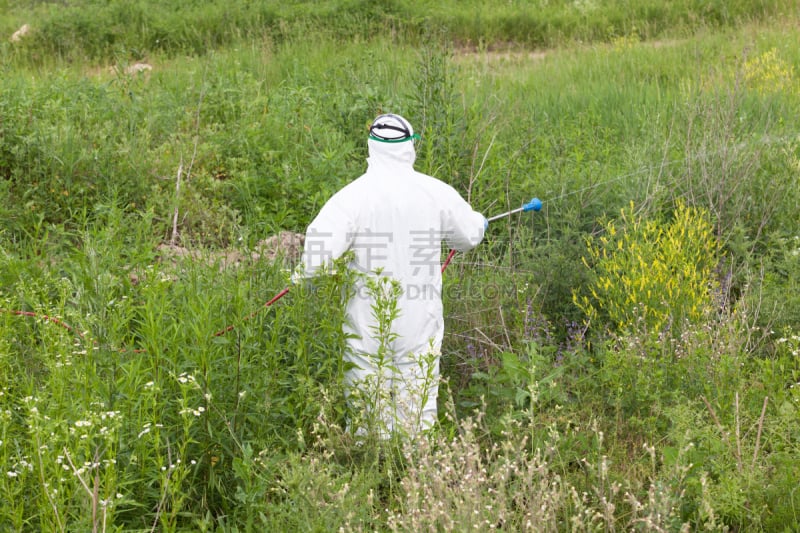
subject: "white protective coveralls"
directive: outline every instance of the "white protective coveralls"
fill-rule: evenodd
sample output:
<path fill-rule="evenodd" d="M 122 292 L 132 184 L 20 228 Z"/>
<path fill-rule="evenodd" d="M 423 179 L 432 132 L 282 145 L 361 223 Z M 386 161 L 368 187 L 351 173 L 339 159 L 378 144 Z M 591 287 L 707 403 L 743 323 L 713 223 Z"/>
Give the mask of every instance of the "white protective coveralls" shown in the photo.
<path fill-rule="evenodd" d="M 397 302 L 399 314 L 392 324 L 393 339 L 389 351 L 389 366 L 379 366 L 375 358 L 379 341 L 375 337 L 374 299 L 369 294 L 364 276 L 357 276 L 354 294 L 348 301 L 344 329 L 348 336 L 345 361 L 356 365 L 345 374 L 346 392 L 353 408 L 352 394 L 371 383 L 379 383 L 382 404 L 376 408 L 382 437 L 398 429 L 414 434 L 421 429 L 428 429 L 436 422 L 440 348 L 444 332 L 441 264 L 442 242 L 454 250 L 463 251 L 473 248 L 482 240 L 487 223 L 485 217 L 476 211 L 448 184 L 414 170 L 415 152 L 411 125 L 399 115 L 380 115 L 370 129 L 368 167 L 366 173 L 340 190 L 326 203 L 307 229 L 302 268 L 307 277 L 351 249 L 355 255 L 349 267 L 373 277 L 376 270 L 398 281 L 402 292 Z M 362 415 L 376 406 L 358 404 Z M 374 393 L 366 392 L 366 396 L 374 398 Z M 365 431 L 362 425 L 356 433 Z"/>

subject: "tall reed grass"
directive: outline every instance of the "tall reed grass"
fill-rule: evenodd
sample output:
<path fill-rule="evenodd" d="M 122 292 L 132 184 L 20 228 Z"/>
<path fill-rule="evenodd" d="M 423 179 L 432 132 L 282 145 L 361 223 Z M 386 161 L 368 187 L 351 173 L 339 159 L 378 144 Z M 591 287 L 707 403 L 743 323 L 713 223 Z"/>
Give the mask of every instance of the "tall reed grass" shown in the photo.
<path fill-rule="evenodd" d="M 798 364 L 798 134 L 794 121 L 799 103 L 797 29 L 742 21 L 781 12 L 785 3 L 671 4 L 609 20 L 589 17 L 602 5 L 589 2 L 512 4 L 489 11 L 478 1 L 462 16 L 449 4 L 429 6 L 431 18 L 406 16 L 411 4 L 330 3 L 314 14 L 311 3 L 235 5 L 223 25 L 221 4 L 210 3 L 190 16 L 179 7 L 111 4 L 37 7 L 51 44 L 4 45 L 0 100 L 0 470 L 0 529 L 64 531 L 151 530 L 462 530 L 469 528 L 552 531 L 609 529 L 779 531 L 798 522 L 800 371 Z M 290 261 L 252 260 L 254 244 L 279 230 L 301 231 L 325 199 L 365 169 L 365 126 L 381 111 L 402 112 L 422 135 L 417 167 L 450 182 L 484 214 L 506 211 L 538 195 L 544 210 L 492 225 L 481 247 L 457 258 L 444 274 L 447 317 L 440 426 L 424 439 L 356 442 L 346 429 L 349 414 L 342 387 L 341 278 L 320 278 L 313 287 L 296 287 L 269 309 L 262 304 L 289 284 Z M 636 220 L 669 229 L 681 204 L 707 214 L 713 257 L 683 257 L 659 270 L 648 264 L 618 274 L 645 288 L 649 273 L 700 268 L 713 291 L 696 295 L 705 311 L 697 316 L 658 294 L 651 301 L 669 321 L 692 317 L 667 333 L 647 327 L 616 330 L 608 320 L 588 318 L 571 296 L 588 293 L 599 269 L 613 263 L 591 257 L 612 227 L 636 240 Z M 523 43 L 565 44 L 541 54 L 497 49 L 499 34 Z M 118 51 L 175 19 L 184 25 L 162 30 L 166 44 Z M 138 24 L 117 32 L 99 32 L 94 25 L 129 17 Z M 625 290 L 606 293 L 611 308 L 634 312 Z M 154 69 L 130 75 L 123 66 L 146 56 Z M 26 11 L 12 4 L 1 23 L 10 29 Z M 540 15 L 554 21 L 542 37 L 531 29 Z M 58 47 L 59 60 L 36 58 L 41 46 Z M 223 265 L 219 251 L 239 253 L 239 265 Z M 168 254 L 167 243 L 196 251 L 183 257 Z M 452 21 L 461 33 L 435 27 L 436 16 Z M 607 3 L 606 17 L 619 17 L 621 4 Z M 345 40 L 345 30 L 363 22 L 364 30 Z M 274 34 L 260 34 L 271 12 Z M 83 23 L 92 37 L 73 38 Z M 584 35 L 592 42 L 565 45 Z"/>

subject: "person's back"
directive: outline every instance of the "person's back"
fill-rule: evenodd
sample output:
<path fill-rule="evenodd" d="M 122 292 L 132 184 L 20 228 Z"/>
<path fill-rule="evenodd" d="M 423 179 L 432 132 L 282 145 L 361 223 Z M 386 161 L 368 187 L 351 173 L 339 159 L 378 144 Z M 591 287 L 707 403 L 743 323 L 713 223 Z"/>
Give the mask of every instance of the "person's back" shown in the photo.
<path fill-rule="evenodd" d="M 430 427 L 435 421 L 438 384 L 438 358 L 444 329 L 441 296 L 441 241 L 462 252 L 480 243 L 485 227 L 485 218 L 470 207 L 452 187 L 432 177 L 417 172 L 412 168 L 415 157 L 412 129 L 404 118 L 394 115 L 385 115 L 377 118 L 370 131 L 368 168 L 365 174 L 336 193 L 324 206 L 307 230 L 304 266 L 309 273 L 349 250 L 355 255 L 350 267 L 365 275 L 355 281 L 355 290 L 347 305 L 348 352 L 344 358 L 357 366 L 346 374 L 346 384 L 350 392 L 361 389 L 367 381 L 378 381 L 391 401 L 377 408 L 386 434 L 394 429 L 396 420 L 407 423 L 410 431 Z M 379 368 L 374 356 L 378 352 L 374 300 L 367 287 L 367 278 L 378 274 L 397 280 L 401 289 L 397 303 L 399 312 L 392 325 L 391 360 L 387 363 L 391 368 Z M 373 378 L 382 371 L 384 379 Z"/>

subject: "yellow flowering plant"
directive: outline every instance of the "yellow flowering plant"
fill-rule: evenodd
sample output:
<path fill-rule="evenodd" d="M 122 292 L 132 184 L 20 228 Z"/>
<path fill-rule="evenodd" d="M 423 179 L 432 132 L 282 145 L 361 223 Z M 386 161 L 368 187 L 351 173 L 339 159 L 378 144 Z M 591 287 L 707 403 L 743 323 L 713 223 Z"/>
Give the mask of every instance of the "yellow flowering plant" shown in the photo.
<path fill-rule="evenodd" d="M 744 78 L 747 86 L 755 90 L 761 95 L 769 94 L 790 93 L 797 90 L 797 85 L 795 79 L 794 67 L 779 56 L 777 48 L 773 48 L 745 62 L 744 67 Z"/>
<path fill-rule="evenodd" d="M 671 221 L 643 220 L 636 212 L 632 202 L 628 208 L 622 209 L 618 220 L 605 222 L 602 236 L 587 239 L 587 255 L 583 259 L 584 264 L 594 272 L 593 279 L 588 286 L 588 294 L 573 293 L 573 300 L 591 322 L 605 319 L 610 329 L 619 334 L 645 331 L 658 335 L 675 328 L 686 322 L 700 321 L 712 306 L 712 290 L 715 284 L 713 270 L 717 263 L 718 247 L 708 215 L 704 210 L 678 202 Z"/>

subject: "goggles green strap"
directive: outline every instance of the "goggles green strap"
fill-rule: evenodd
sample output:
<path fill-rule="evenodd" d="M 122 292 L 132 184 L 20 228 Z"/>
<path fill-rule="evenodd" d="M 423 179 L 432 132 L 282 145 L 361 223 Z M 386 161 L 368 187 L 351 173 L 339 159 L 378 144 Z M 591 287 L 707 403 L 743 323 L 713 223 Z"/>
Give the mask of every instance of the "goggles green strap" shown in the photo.
<path fill-rule="evenodd" d="M 369 139 L 385 143 L 398 143 L 405 142 L 411 140 L 418 140 L 421 138 L 419 134 L 415 133 L 412 135 L 407 137 L 396 139 L 385 139 L 379 138 L 373 135 L 369 135 Z"/>

